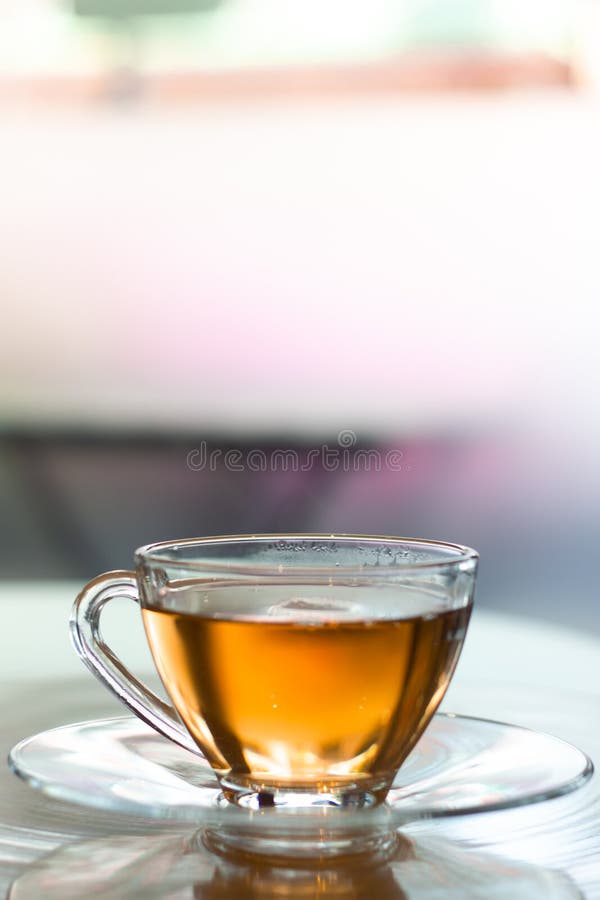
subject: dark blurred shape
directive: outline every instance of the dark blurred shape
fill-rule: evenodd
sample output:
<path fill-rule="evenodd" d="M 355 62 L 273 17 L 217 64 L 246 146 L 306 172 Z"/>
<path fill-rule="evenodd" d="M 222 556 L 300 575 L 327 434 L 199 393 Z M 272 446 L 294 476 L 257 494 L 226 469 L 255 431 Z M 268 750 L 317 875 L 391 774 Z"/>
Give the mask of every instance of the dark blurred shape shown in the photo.
<path fill-rule="evenodd" d="M 73 0 L 73 7 L 76 14 L 82 16 L 97 16 L 117 19 L 140 15 L 154 15 L 191 13 L 214 9 L 222 4 L 222 0 Z"/>
<path fill-rule="evenodd" d="M 479 606 L 508 610 L 599 631 L 595 590 L 595 548 L 600 537 L 597 515 L 581 509 L 571 516 L 557 496 L 547 507 L 548 484 L 532 484 L 530 471 L 508 443 L 488 438 L 434 436 L 390 444 L 367 438 L 341 451 L 330 438 L 317 446 L 317 442 L 218 437 L 202 442 L 198 436 L 63 434 L 6 434 L 0 441 L 0 491 L 3 515 L 0 521 L 0 578 L 73 578 L 85 581 L 102 571 L 131 567 L 134 549 L 146 543 L 170 539 L 226 534 L 299 532 L 384 534 L 451 541 L 474 547 L 482 554 L 476 601 Z M 329 447 L 343 461 L 336 467 L 316 447 Z M 398 467 L 384 464 L 390 453 L 402 460 Z M 269 461 L 267 466 L 250 467 L 257 458 Z"/>

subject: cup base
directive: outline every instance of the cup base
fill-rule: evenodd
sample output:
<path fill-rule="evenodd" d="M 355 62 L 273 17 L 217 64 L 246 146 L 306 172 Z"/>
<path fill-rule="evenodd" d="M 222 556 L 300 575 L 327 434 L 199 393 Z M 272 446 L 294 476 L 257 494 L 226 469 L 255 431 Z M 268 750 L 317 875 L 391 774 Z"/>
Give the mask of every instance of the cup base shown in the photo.
<path fill-rule="evenodd" d="M 319 784 L 314 781 L 287 783 L 280 781 L 255 780 L 246 776 L 237 777 L 229 774 L 218 779 L 222 792 L 219 803 L 223 805 L 231 804 L 247 810 L 258 811 L 270 809 L 283 809 L 300 812 L 316 812 L 328 808 L 333 808 L 349 810 L 371 809 L 383 803 L 388 793 L 392 779 L 388 778 L 356 780 L 338 780 L 330 779 Z"/>
<path fill-rule="evenodd" d="M 385 792 L 355 790 L 328 792 L 320 792 L 301 790 L 263 790 L 233 789 L 221 783 L 222 791 L 220 804 L 231 804 L 247 810 L 285 809 L 303 812 L 318 811 L 325 808 L 352 809 L 371 809 L 381 804 L 387 793 L 387 786 Z"/>
<path fill-rule="evenodd" d="M 395 853 L 398 845 L 398 834 L 390 825 L 387 807 L 382 803 L 388 791 L 388 784 L 377 783 L 368 790 L 354 782 L 327 784 L 327 789 L 317 790 L 315 784 L 305 785 L 262 784 L 259 790 L 256 784 L 243 784 L 227 778 L 220 781 L 222 792 L 217 801 L 217 806 L 244 809 L 250 813 L 249 824 L 207 828 L 202 834 L 202 843 L 211 850 L 229 858 L 240 857 L 274 865 L 297 865 L 300 860 L 306 865 L 367 859 L 382 862 Z M 359 821 L 352 815 L 353 811 L 362 811 Z M 349 823 L 342 826 L 340 817 Z M 255 828 L 260 819 L 260 829 Z"/>
<path fill-rule="evenodd" d="M 230 860 L 253 861 L 276 866 L 291 865 L 295 867 L 338 864 L 367 860 L 371 863 L 382 863 L 394 856 L 400 843 L 399 833 L 389 829 L 344 832 L 325 829 L 314 829 L 309 833 L 285 833 L 285 829 L 273 829 L 273 833 L 261 832 L 260 836 L 248 829 L 226 828 L 207 828 L 198 836 L 206 848 Z"/>

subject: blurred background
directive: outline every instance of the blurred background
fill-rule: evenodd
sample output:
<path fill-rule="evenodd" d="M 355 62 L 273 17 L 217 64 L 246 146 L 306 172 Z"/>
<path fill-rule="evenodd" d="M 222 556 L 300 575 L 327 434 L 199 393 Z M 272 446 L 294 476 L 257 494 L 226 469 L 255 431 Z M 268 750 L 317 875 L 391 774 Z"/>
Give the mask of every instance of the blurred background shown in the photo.
<path fill-rule="evenodd" d="M 597 322 L 600 297 L 600 0 L 77 0 L 0 0 L 0 529 L 0 580 L 87 579 L 103 570 L 130 566 L 133 548 L 160 539 L 240 532 L 299 531 L 384 533 L 443 539 L 472 545 L 482 553 L 477 603 L 600 632 L 596 579 L 600 497 Z"/>

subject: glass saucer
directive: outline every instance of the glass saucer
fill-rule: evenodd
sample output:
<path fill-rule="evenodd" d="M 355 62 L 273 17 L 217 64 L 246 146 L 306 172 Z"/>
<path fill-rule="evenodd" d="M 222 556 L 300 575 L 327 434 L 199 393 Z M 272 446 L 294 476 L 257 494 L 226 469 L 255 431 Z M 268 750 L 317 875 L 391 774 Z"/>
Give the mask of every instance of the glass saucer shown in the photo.
<path fill-rule="evenodd" d="M 450 714 L 437 714 L 398 774 L 386 803 L 373 809 L 352 810 L 326 806 L 304 812 L 280 807 L 252 810 L 232 806 L 223 799 L 216 780 L 206 760 L 175 745 L 135 717 L 99 719 L 51 729 L 21 741 L 10 751 L 9 764 L 13 771 L 32 786 L 57 799 L 122 814 L 134 815 L 175 825 L 190 823 L 203 830 L 213 851 L 247 851 L 250 845 L 259 856 L 294 857 L 322 855 L 325 847 L 329 855 L 393 851 L 391 836 L 405 824 L 417 820 L 504 809 L 546 800 L 575 790 L 589 779 L 594 769 L 589 757 L 573 746 L 552 736 L 508 724 Z"/>

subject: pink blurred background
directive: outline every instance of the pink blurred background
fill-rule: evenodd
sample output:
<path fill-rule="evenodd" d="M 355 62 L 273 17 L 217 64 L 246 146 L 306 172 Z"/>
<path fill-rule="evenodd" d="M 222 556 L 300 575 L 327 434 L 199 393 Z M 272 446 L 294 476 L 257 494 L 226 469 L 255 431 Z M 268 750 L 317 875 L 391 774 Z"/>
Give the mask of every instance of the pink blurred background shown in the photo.
<path fill-rule="evenodd" d="M 359 42 L 359 6 L 330 19 L 331 41 L 313 42 L 323 12 L 288 2 L 286 22 L 271 4 L 219 4 L 174 26 L 148 15 L 116 39 L 103 19 L 75 16 L 72 7 L 40 0 L 21 8 L 9 3 L 0 12 L 28 51 L 20 56 L 7 39 L 0 43 L 0 290 L 4 325 L 0 357 L 0 489 L 3 501 L 0 578 L 87 578 L 103 569 L 129 565 L 134 546 L 163 538 L 250 531 L 308 530 L 405 534 L 467 542 L 483 554 L 478 602 L 598 630 L 595 560 L 600 528 L 599 424 L 596 410 L 600 127 L 597 83 L 600 24 L 590 4 L 522 4 L 514 22 L 497 5 L 445 4 L 445 33 L 439 4 L 421 4 L 420 33 L 403 5 L 379 3 L 377 23 Z M 203 441 L 223 450 L 336 448 L 342 429 L 353 432 L 352 449 L 399 450 L 401 469 L 329 471 L 317 463 L 307 471 L 192 470 L 187 455 Z M 241 40 L 253 9 L 272 24 L 271 39 Z M 303 41 L 285 43 L 294 21 L 308 23 Z"/>

